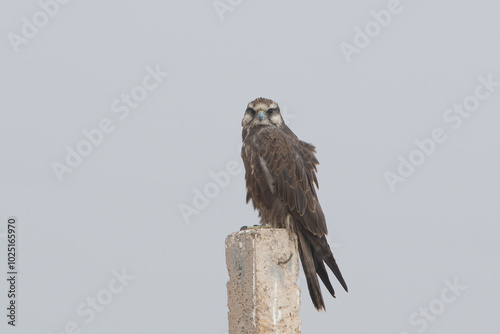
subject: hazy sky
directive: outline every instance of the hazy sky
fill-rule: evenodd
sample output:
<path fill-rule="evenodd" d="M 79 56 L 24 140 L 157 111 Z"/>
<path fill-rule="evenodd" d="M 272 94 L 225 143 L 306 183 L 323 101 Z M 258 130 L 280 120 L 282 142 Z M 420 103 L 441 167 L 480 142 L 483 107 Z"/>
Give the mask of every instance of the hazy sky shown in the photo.
<path fill-rule="evenodd" d="M 245 201 L 244 173 L 240 155 L 241 121 L 247 103 L 260 95 L 279 102 L 287 124 L 302 139 L 318 146 L 320 200 L 327 218 L 330 243 L 351 291 L 344 293 L 336 281 L 337 299 L 326 298 L 327 313 L 318 313 L 313 307 L 302 277 L 302 333 L 342 334 L 493 333 L 500 325 L 498 301 L 500 294 L 499 224 L 500 116 L 500 5 L 492 1 L 292 1 L 108 1 L 26 0 L 1 3 L 0 12 L 1 46 L 0 153 L 0 267 L 5 278 L 7 270 L 7 218 L 16 216 L 17 248 L 16 329 L 7 324 L 8 281 L 0 280 L 1 333 L 227 333 L 225 239 L 228 234 L 258 222 L 257 214 Z"/>

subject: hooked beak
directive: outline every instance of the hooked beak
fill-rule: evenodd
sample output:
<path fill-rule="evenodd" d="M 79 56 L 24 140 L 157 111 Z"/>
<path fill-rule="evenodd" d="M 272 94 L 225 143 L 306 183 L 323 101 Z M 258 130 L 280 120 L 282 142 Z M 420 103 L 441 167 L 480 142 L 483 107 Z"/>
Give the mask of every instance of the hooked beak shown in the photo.
<path fill-rule="evenodd" d="M 259 121 L 262 121 L 265 117 L 265 115 L 263 111 L 259 111 L 258 116 Z"/>

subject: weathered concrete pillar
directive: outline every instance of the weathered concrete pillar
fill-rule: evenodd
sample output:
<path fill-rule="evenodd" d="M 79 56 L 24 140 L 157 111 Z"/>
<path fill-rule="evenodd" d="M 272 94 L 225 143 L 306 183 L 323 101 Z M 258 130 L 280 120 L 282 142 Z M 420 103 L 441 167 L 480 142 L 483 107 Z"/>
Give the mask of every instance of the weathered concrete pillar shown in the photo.
<path fill-rule="evenodd" d="M 228 306 L 229 334 L 250 334 L 277 333 L 300 334 L 301 321 L 298 314 L 300 307 L 300 290 L 297 285 L 298 274 L 299 270 L 298 263 L 297 241 L 284 229 L 280 229 L 258 228 L 260 229 L 249 229 L 233 233 L 226 238 L 226 260 L 229 276 L 229 280 L 227 284 L 228 296 Z"/>

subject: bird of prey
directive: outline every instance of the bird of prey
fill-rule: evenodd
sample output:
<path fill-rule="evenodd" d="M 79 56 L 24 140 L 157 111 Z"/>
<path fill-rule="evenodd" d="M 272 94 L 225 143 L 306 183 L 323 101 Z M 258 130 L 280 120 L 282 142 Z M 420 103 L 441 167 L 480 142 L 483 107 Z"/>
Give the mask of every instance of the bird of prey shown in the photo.
<path fill-rule="evenodd" d="M 313 145 L 300 140 L 287 126 L 282 118 L 278 104 L 270 99 L 258 98 L 248 104 L 242 122 L 242 158 L 244 163 L 247 192 L 246 201 L 252 200 L 254 209 L 258 210 L 262 225 L 277 228 L 284 228 L 297 235 L 299 254 L 307 282 L 309 292 L 316 310 L 326 310 L 318 279 L 320 278 L 332 296 L 335 297 L 335 292 L 329 279 L 325 264 L 330 268 L 344 289 L 349 291 L 336 262 L 326 238 L 328 232 L 324 214 L 319 203 L 315 188 L 319 186 L 316 175 L 318 162 L 315 156 L 316 149 Z"/>

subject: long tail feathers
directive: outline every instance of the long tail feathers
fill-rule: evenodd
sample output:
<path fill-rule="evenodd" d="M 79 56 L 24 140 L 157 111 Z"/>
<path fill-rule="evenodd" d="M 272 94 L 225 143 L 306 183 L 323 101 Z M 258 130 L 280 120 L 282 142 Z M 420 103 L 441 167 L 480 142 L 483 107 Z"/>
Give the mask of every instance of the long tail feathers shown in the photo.
<path fill-rule="evenodd" d="M 348 288 L 337 264 L 332 254 L 331 256 L 326 259 L 325 260 L 325 261 L 336 277 L 341 284 L 345 291 L 348 292 Z"/>
<path fill-rule="evenodd" d="M 299 231 L 298 236 L 299 253 L 301 261 L 306 278 L 308 289 L 314 305 L 317 310 L 325 309 L 324 303 L 315 268 L 314 260 L 309 243 L 303 235 Z"/>
<path fill-rule="evenodd" d="M 318 279 L 319 276 L 331 295 L 335 298 L 335 292 L 329 278 L 324 262 L 328 265 L 345 290 L 349 291 L 343 277 L 330 249 L 325 237 L 319 237 L 307 231 L 301 230 L 297 230 L 299 253 L 302 265 L 306 278 L 309 292 L 314 305 L 317 310 L 325 310 L 325 307 Z"/>

